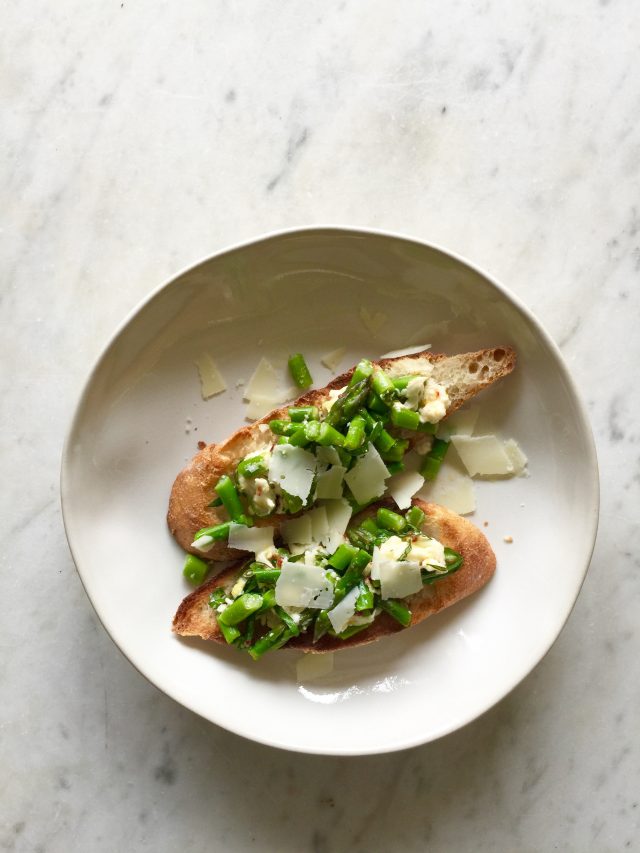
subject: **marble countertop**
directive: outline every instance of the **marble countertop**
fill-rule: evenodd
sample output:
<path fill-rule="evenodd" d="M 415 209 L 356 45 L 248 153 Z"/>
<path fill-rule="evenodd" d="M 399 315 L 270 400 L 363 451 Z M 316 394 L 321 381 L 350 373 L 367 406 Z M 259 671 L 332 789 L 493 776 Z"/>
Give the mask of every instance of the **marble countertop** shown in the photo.
<path fill-rule="evenodd" d="M 634 0 L 431 2 L 211 2 L 37 0 L 5 8 L 0 82 L 3 104 L 1 195 L 3 461 L 1 615 L 0 849 L 10 851 L 315 851 L 618 851 L 639 846 L 640 561 L 638 554 L 640 415 L 635 373 L 640 356 L 640 83 Z M 149 685 L 120 654 L 99 623 L 76 575 L 61 523 L 57 478 L 63 437 L 87 371 L 122 317 L 157 284 L 220 247 L 282 227 L 316 223 L 374 226 L 424 238 L 458 251 L 499 277 L 531 307 L 559 344 L 590 410 L 601 465 L 602 501 L 599 537 L 588 577 L 567 626 L 547 657 L 513 693 L 478 721 L 433 744 L 392 755 L 345 760 L 289 754 L 249 743 L 192 715 Z"/>

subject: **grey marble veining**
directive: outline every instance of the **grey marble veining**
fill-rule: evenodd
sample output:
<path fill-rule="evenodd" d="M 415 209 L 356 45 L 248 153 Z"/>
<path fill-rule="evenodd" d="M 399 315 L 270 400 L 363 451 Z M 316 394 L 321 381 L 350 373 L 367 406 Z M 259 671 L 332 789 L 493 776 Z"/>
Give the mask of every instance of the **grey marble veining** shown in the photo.
<path fill-rule="evenodd" d="M 637 543 L 640 487 L 640 411 L 635 373 L 640 357 L 640 95 L 638 13 L 633 0 L 571 2 L 355 2 L 233 4 L 196 0 L 189 4 L 124 0 L 91 5 L 79 0 L 37 1 L 4 8 L 0 88 L 2 111 L 0 190 L 2 461 L 1 633 L 0 849 L 11 851 L 214 850 L 343 851 L 615 851 L 640 848 L 639 662 L 640 561 Z M 546 659 L 509 697 L 472 725 L 434 744 L 394 755 L 346 760 L 287 754 L 248 743 L 200 720 L 154 690 L 121 656 L 95 618 L 72 564 L 61 526 L 57 482 L 62 439 L 87 369 L 123 316 L 160 281 L 225 245 L 279 227 L 321 222 L 380 227 L 429 239 L 465 254 L 509 285 L 536 313 L 559 343 L 588 405 L 598 446 L 602 478 L 601 527 L 590 572 L 570 621 Z"/>

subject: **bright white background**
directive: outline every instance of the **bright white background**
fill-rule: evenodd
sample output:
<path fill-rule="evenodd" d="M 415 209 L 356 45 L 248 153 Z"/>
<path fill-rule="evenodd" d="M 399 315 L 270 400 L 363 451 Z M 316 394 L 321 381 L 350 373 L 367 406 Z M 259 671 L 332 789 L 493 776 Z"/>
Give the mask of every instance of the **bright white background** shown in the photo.
<path fill-rule="evenodd" d="M 1 635 L 0 844 L 9 851 L 129 850 L 434 851 L 633 849 L 639 828 L 637 710 L 640 699 L 637 645 L 640 585 L 637 549 L 640 470 L 637 390 L 640 253 L 640 86 L 636 5 L 630 0 L 571 2 L 343 2 L 181 3 L 62 0 L 11 4 L 4 10 L 0 74 L 2 104 L 0 226 L 2 341 Z M 206 723 L 159 694 L 123 659 L 96 620 L 75 572 L 61 526 L 57 480 L 63 436 L 85 375 L 115 326 L 137 301 L 176 271 L 228 244 L 280 227 L 318 222 L 389 228 L 449 246 L 490 271 L 527 302 L 559 343 L 588 405 L 599 450 L 603 490 L 600 534 L 590 573 L 566 630 L 540 667 L 498 707 L 462 731 L 420 749 L 376 758 L 328 759 L 288 754 L 251 744 Z"/>

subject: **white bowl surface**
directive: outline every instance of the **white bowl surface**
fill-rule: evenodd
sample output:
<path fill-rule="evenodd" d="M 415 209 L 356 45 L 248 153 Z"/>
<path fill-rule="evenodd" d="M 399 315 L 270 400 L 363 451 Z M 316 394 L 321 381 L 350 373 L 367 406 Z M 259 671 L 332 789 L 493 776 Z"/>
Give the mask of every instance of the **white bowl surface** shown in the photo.
<path fill-rule="evenodd" d="M 161 690 L 207 719 L 256 741 L 299 751 L 332 754 L 362 754 L 396 750 L 432 740 L 467 723 L 505 696 L 542 658 L 559 633 L 577 597 L 591 555 L 597 526 L 598 482 L 595 452 L 588 421 L 558 350 L 533 316 L 508 292 L 462 260 L 442 250 L 398 236 L 335 228 L 315 228 L 282 233 L 224 252 L 185 272 L 152 295 L 120 328 L 91 373 L 72 423 L 63 458 L 62 491 L 65 524 L 74 558 L 89 597 L 108 632 L 133 664 Z M 499 558 L 496 576 L 480 593 L 410 630 L 370 646 L 337 653 L 332 675 L 300 684 L 295 676 L 299 653 L 283 650 L 256 662 L 230 648 L 175 637 L 169 628 L 177 605 L 190 590 L 181 574 L 182 554 L 165 527 L 167 500 L 174 476 L 196 451 L 196 441 L 218 441 L 246 421 L 240 381 L 251 376 L 259 357 L 303 351 L 319 387 L 333 376 L 319 360 L 329 350 L 347 346 L 343 369 L 361 358 L 424 342 L 447 354 L 511 342 L 520 357 L 515 374 L 482 396 L 482 426 L 518 440 L 529 457 L 530 477 L 477 483 L 478 509 L 470 518 L 483 528 Z M 194 360 L 204 350 L 213 356 L 228 384 L 229 391 L 203 402 Z M 382 329 L 374 338 L 360 319 L 360 307 L 387 315 Z"/>

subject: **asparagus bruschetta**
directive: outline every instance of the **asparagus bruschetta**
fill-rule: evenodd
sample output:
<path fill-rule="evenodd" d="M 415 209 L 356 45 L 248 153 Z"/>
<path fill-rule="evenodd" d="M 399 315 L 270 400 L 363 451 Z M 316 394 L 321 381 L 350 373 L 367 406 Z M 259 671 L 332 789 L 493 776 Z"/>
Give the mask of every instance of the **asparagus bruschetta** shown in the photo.
<path fill-rule="evenodd" d="M 318 501 L 346 499 L 354 512 L 384 495 L 386 478 L 403 468 L 404 455 L 414 447 L 424 454 L 421 474 L 432 475 L 439 463 L 444 444 L 434 439 L 438 423 L 483 389 L 510 373 L 515 366 L 515 352 L 511 347 L 501 346 L 470 353 L 448 356 L 428 351 L 374 362 L 364 360 L 322 389 L 307 392 L 292 405 L 278 409 L 251 425 L 243 427 L 221 443 L 204 447 L 177 477 L 171 493 L 168 515 L 169 529 L 183 549 L 211 560 L 235 559 L 247 552 L 238 528 L 278 527 L 288 519 L 314 507 Z"/>
<path fill-rule="evenodd" d="M 325 652 L 368 643 L 415 624 L 475 592 L 489 581 L 495 570 L 496 558 L 486 538 L 472 523 L 442 507 L 415 500 L 404 516 L 392 510 L 390 501 L 379 502 L 354 517 L 341 541 L 300 550 L 291 544 L 286 548 L 268 546 L 248 559 L 239 560 L 185 598 L 174 617 L 173 630 L 180 635 L 200 637 L 246 650 L 256 660 L 266 652 L 285 646 L 309 652 Z"/>

